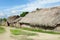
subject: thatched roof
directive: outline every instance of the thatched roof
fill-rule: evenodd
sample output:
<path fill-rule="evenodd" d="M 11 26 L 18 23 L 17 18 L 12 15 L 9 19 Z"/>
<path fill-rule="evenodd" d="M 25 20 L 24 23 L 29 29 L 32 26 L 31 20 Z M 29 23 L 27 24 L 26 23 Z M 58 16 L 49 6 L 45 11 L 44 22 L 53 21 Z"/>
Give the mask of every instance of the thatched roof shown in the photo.
<path fill-rule="evenodd" d="M 17 18 L 17 19 L 12 22 L 14 23 L 15 21 L 15 23 L 20 21 L 23 17 L 21 17 Z"/>
<path fill-rule="evenodd" d="M 15 15 L 13 16 L 8 17 L 7 22 L 12 23 L 17 19 L 20 17 L 17 15 Z"/>
<path fill-rule="evenodd" d="M 32 25 L 41 25 L 39 26 L 43 25 L 48 26 L 53 26 L 53 27 L 57 25 L 58 24 L 60 24 L 60 7 L 54 7 L 52 8 L 46 8 L 34 11 L 29 13 L 23 18 L 21 18 L 23 19 L 18 22 L 23 23 L 28 23 Z"/>

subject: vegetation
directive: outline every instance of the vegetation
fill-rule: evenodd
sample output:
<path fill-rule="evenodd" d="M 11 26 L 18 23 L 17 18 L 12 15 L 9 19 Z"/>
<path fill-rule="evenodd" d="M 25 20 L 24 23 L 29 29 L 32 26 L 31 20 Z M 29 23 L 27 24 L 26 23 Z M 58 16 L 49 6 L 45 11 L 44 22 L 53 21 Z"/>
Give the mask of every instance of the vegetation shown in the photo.
<path fill-rule="evenodd" d="M 8 21 L 7 20 L 6 18 L 0 18 L 0 22 L 4 21 Z"/>
<path fill-rule="evenodd" d="M 54 34 L 60 34 L 59 32 L 49 31 L 44 30 L 40 29 L 32 28 L 21 28 L 21 29 L 30 31 L 39 32 L 45 33 Z"/>
<path fill-rule="evenodd" d="M 0 33 L 4 33 L 5 31 L 6 30 L 2 27 L 0 27 Z"/>
<path fill-rule="evenodd" d="M 27 32 L 17 29 L 12 29 L 10 30 L 13 35 L 22 35 L 33 36 L 37 34 L 35 33 Z"/>
<path fill-rule="evenodd" d="M 38 10 L 39 10 L 39 8 L 35 9 Z"/>
<path fill-rule="evenodd" d="M 2 19 L 2 18 L 0 18 L 0 25 L 1 27 Z"/>
<path fill-rule="evenodd" d="M 0 21 L 2 21 L 2 18 L 0 18 Z"/>
<path fill-rule="evenodd" d="M 4 21 L 7 21 L 7 19 L 5 18 L 1 19 Z"/>
<path fill-rule="evenodd" d="M 22 12 L 22 14 L 20 14 L 20 17 L 24 17 L 25 15 L 29 13 L 30 12 Z"/>
<path fill-rule="evenodd" d="M 0 18 L 0 25 L 1 27 L 2 23 L 7 21 L 7 19 L 5 18 Z"/>

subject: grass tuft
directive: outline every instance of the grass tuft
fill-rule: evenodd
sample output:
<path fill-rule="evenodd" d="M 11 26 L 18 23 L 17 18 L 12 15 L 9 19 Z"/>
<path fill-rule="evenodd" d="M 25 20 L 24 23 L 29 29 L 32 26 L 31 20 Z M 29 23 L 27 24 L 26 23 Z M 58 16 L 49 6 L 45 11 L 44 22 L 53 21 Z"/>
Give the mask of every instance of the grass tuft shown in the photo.
<path fill-rule="evenodd" d="M 48 31 L 40 29 L 32 28 L 21 28 L 21 29 L 30 31 L 39 32 L 51 34 L 60 34 L 60 32 Z"/>
<path fill-rule="evenodd" d="M 10 32 L 14 35 L 22 35 L 33 36 L 38 34 L 35 33 L 27 32 L 17 29 L 11 29 Z"/>
<path fill-rule="evenodd" d="M 2 27 L 0 27 L 0 33 L 4 33 L 5 31 L 6 30 Z"/>

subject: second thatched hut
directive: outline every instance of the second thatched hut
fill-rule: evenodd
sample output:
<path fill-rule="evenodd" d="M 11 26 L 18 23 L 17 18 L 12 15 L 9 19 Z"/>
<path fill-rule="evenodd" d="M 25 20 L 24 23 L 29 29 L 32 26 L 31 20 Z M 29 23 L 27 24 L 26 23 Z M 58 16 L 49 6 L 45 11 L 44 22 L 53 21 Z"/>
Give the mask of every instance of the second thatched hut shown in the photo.
<path fill-rule="evenodd" d="M 60 28 L 60 7 L 53 7 L 51 8 L 46 8 L 34 11 L 29 13 L 23 18 L 19 21 L 21 25 L 31 26 L 34 27 L 38 27 L 48 29 L 55 29 L 58 25 L 59 27 Z M 56 29 L 58 30 L 58 28 Z M 59 32 L 60 30 L 59 28 Z"/>
<path fill-rule="evenodd" d="M 8 17 L 7 22 L 7 26 L 18 27 L 20 27 L 20 23 L 19 25 L 18 21 L 21 20 L 21 17 L 17 15 L 12 16 Z M 17 24 L 18 24 L 18 25 L 17 26 Z"/>

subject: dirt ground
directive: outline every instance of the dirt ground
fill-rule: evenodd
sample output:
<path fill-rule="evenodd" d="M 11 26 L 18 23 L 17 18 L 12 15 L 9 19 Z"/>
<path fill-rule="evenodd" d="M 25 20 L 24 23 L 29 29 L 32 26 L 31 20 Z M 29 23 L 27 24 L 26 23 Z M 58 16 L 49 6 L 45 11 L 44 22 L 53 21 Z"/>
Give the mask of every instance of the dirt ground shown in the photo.
<path fill-rule="evenodd" d="M 12 34 L 10 32 L 10 27 L 4 27 L 6 30 L 6 32 L 2 34 L 0 34 L 0 40 L 26 40 L 26 39 L 26 38 L 30 38 L 31 39 L 27 39 L 28 40 L 60 40 L 60 35 L 54 34 L 41 33 L 35 32 L 39 35 L 33 36 L 26 36 L 22 35 L 18 36 L 12 36 Z"/>

